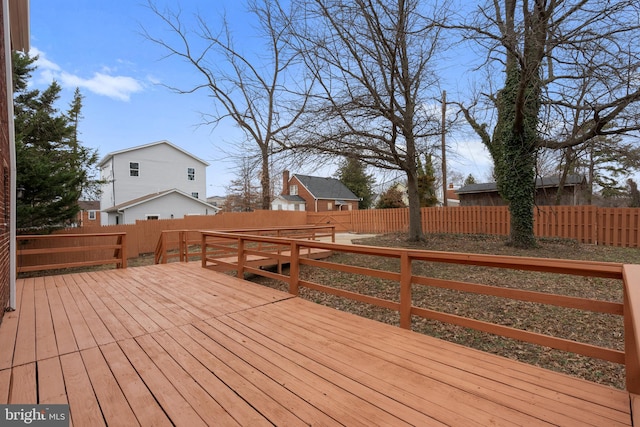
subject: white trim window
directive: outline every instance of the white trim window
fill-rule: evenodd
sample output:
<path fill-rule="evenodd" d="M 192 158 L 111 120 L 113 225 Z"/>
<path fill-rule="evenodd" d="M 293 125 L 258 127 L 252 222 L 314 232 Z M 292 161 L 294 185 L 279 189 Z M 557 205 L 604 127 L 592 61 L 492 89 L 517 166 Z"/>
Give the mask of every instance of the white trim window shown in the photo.
<path fill-rule="evenodd" d="M 187 179 L 190 181 L 195 181 L 195 168 L 187 168 Z"/>
<path fill-rule="evenodd" d="M 298 195 L 298 185 L 294 184 L 292 186 L 291 184 L 289 189 L 290 191 L 290 195 Z"/>
<path fill-rule="evenodd" d="M 88 220 L 96 220 L 96 211 L 94 210 L 89 210 L 88 213 Z"/>
<path fill-rule="evenodd" d="M 140 168 L 139 162 L 129 162 L 130 168 L 130 176 L 134 177 L 138 177 Z"/>
<path fill-rule="evenodd" d="M 197 192 L 193 192 L 192 191 L 191 196 L 194 198 L 198 199 L 199 197 L 199 193 Z"/>

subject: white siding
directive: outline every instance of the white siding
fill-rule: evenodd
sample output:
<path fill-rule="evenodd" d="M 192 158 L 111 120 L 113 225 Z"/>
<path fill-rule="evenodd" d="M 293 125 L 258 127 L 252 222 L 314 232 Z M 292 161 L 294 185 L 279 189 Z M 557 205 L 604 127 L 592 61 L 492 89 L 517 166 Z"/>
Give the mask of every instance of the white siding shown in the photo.
<path fill-rule="evenodd" d="M 153 193 L 176 188 L 188 194 L 198 192 L 201 199 L 206 198 L 205 165 L 193 158 L 165 143 L 114 155 L 115 197 L 115 205 Z M 139 164 L 139 176 L 130 176 L 129 162 L 135 162 Z M 188 180 L 187 168 L 195 168 L 195 180 Z"/>
<path fill-rule="evenodd" d="M 187 194 L 197 193 L 200 200 L 206 200 L 206 164 L 169 144 L 163 142 L 114 153 L 108 161 L 101 166 L 101 178 L 109 182 L 102 186 L 101 207 L 103 211 L 111 207 L 151 194 L 173 189 L 177 189 Z M 136 162 L 139 166 L 138 176 L 130 176 L 130 162 Z M 192 167 L 195 171 L 195 179 L 190 181 L 188 171 Z M 103 223 L 107 222 L 106 214 Z"/>
<path fill-rule="evenodd" d="M 215 212 L 195 199 L 178 193 L 170 193 L 166 195 L 126 209 L 122 214 L 121 224 L 133 224 L 137 220 L 144 220 L 149 215 L 157 215 L 161 219 L 177 219 L 182 218 L 186 215 L 214 215 Z M 115 224 L 115 213 L 112 220 Z"/>

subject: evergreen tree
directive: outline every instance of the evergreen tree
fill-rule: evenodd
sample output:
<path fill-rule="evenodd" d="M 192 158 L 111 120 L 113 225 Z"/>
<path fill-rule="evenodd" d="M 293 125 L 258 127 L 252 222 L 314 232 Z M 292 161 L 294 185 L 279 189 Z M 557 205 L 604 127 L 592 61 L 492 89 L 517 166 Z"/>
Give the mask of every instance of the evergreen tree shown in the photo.
<path fill-rule="evenodd" d="M 629 194 L 629 207 L 633 207 L 637 208 L 640 207 L 640 192 L 637 184 L 633 179 L 629 178 L 627 181 L 627 185 Z"/>
<path fill-rule="evenodd" d="M 465 180 L 463 184 L 463 186 L 472 185 L 477 183 L 475 177 L 471 174 L 469 174 Z"/>
<path fill-rule="evenodd" d="M 78 140 L 78 123 L 83 99 L 77 90 L 68 114 L 61 113 L 55 106 L 60 97 L 61 87 L 55 80 L 45 91 L 28 90 L 27 82 L 35 68 L 34 63 L 37 58 L 20 53 L 13 53 L 14 73 L 14 104 L 16 147 L 17 186 L 20 190 L 21 197 L 17 199 L 17 228 L 22 229 L 32 229 L 46 230 L 71 224 L 75 219 L 79 210 L 78 201 L 85 190 L 95 188 L 100 182 L 89 179 L 89 171 L 97 162 L 97 153 L 82 146 Z"/>
<path fill-rule="evenodd" d="M 338 179 L 360 199 L 359 204 L 359 209 L 367 209 L 371 207 L 374 195 L 373 192 L 372 187 L 375 181 L 372 175 L 367 174 L 365 165 L 357 159 L 353 157 L 349 157 L 344 160 L 337 172 Z"/>
<path fill-rule="evenodd" d="M 417 181 L 420 203 L 420 207 L 431 207 L 436 206 L 437 202 L 438 202 L 435 187 L 436 179 L 431 155 L 426 154 L 424 166 L 418 157 L 417 162 Z"/>

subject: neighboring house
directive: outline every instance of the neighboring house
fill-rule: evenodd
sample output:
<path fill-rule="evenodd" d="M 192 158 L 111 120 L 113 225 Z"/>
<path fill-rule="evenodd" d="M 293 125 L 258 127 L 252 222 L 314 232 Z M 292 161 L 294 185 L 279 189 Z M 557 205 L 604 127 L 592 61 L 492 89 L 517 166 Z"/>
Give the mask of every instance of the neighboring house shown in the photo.
<path fill-rule="evenodd" d="M 104 210 L 104 212 L 108 215 L 120 218 L 120 223 L 125 224 L 135 223 L 136 220 L 150 220 L 182 218 L 189 215 L 215 215 L 220 209 L 209 204 L 203 200 L 198 199 L 177 189 L 170 189 L 162 192 L 151 194 L 135 199 L 126 202 Z"/>
<path fill-rule="evenodd" d="M 453 183 L 449 183 L 446 193 L 447 202 L 447 206 L 450 207 L 455 207 L 460 206 L 461 202 Z"/>
<path fill-rule="evenodd" d="M 79 227 L 91 226 L 96 225 L 101 225 L 100 218 L 100 201 L 79 201 L 78 203 L 80 210 L 77 217 L 76 224 Z"/>
<path fill-rule="evenodd" d="M 289 179 L 289 171 L 283 171 L 283 190 L 281 195 L 274 198 L 271 204 L 272 210 L 304 210 L 312 212 L 339 211 L 349 211 L 358 209 L 359 198 L 352 193 L 343 183 L 336 179 L 295 174 Z"/>
<path fill-rule="evenodd" d="M 210 196 L 212 197 L 207 197 L 206 201 L 213 206 L 217 207 L 222 209 L 225 205 L 226 197 L 220 196 Z"/>
<path fill-rule="evenodd" d="M 0 324 L 6 309 L 12 310 L 16 308 L 16 246 L 16 167 L 13 104 L 11 58 L 12 51 L 29 51 L 29 0 L 11 0 L 0 2 L 0 20 L 2 27 L 0 31 L 0 124 L 0 185 Z"/>
<path fill-rule="evenodd" d="M 181 218 L 187 215 L 214 215 L 220 210 L 206 202 L 206 177 L 205 173 L 208 163 L 167 141 L 159 141 L 152 143 L 110 153 L 99 163 L 103 184 L 100 205 L 102 213 L 101 225 L 128 224 L 135 223 L 136 220 Z"/>
<path fill-rule="evenodd" d="M 460 199 L 460 206 L 502 206 L 507 204 L 499 195 L 496 183 L 483 183 L 479 184 L 472 184 L 461 187 L 456 192 Z M 562 192 L 560 200 L 560 205 L 579 205 L 584 204 L 583 199 L 583 193 L 586 187 L 586 180 L 583 176 L 577 175 L 569 175 L 566 179 Z M 536 178 L 536 189 L 535 204 L 539 206 L 554 205 L 560 183 L 560 177 L 557 176 Z"/>

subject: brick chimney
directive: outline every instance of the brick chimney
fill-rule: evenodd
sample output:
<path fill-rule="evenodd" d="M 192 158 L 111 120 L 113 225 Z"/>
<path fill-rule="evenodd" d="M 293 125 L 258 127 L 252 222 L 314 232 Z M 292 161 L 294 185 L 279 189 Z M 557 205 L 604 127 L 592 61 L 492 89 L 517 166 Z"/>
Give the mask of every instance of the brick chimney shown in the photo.
<path fill-rule="evenodd" d="M 289 195 L 289 172 L 288 170 L 284 170 L 283 173 L 283 178 L 282 195 Z"/>

